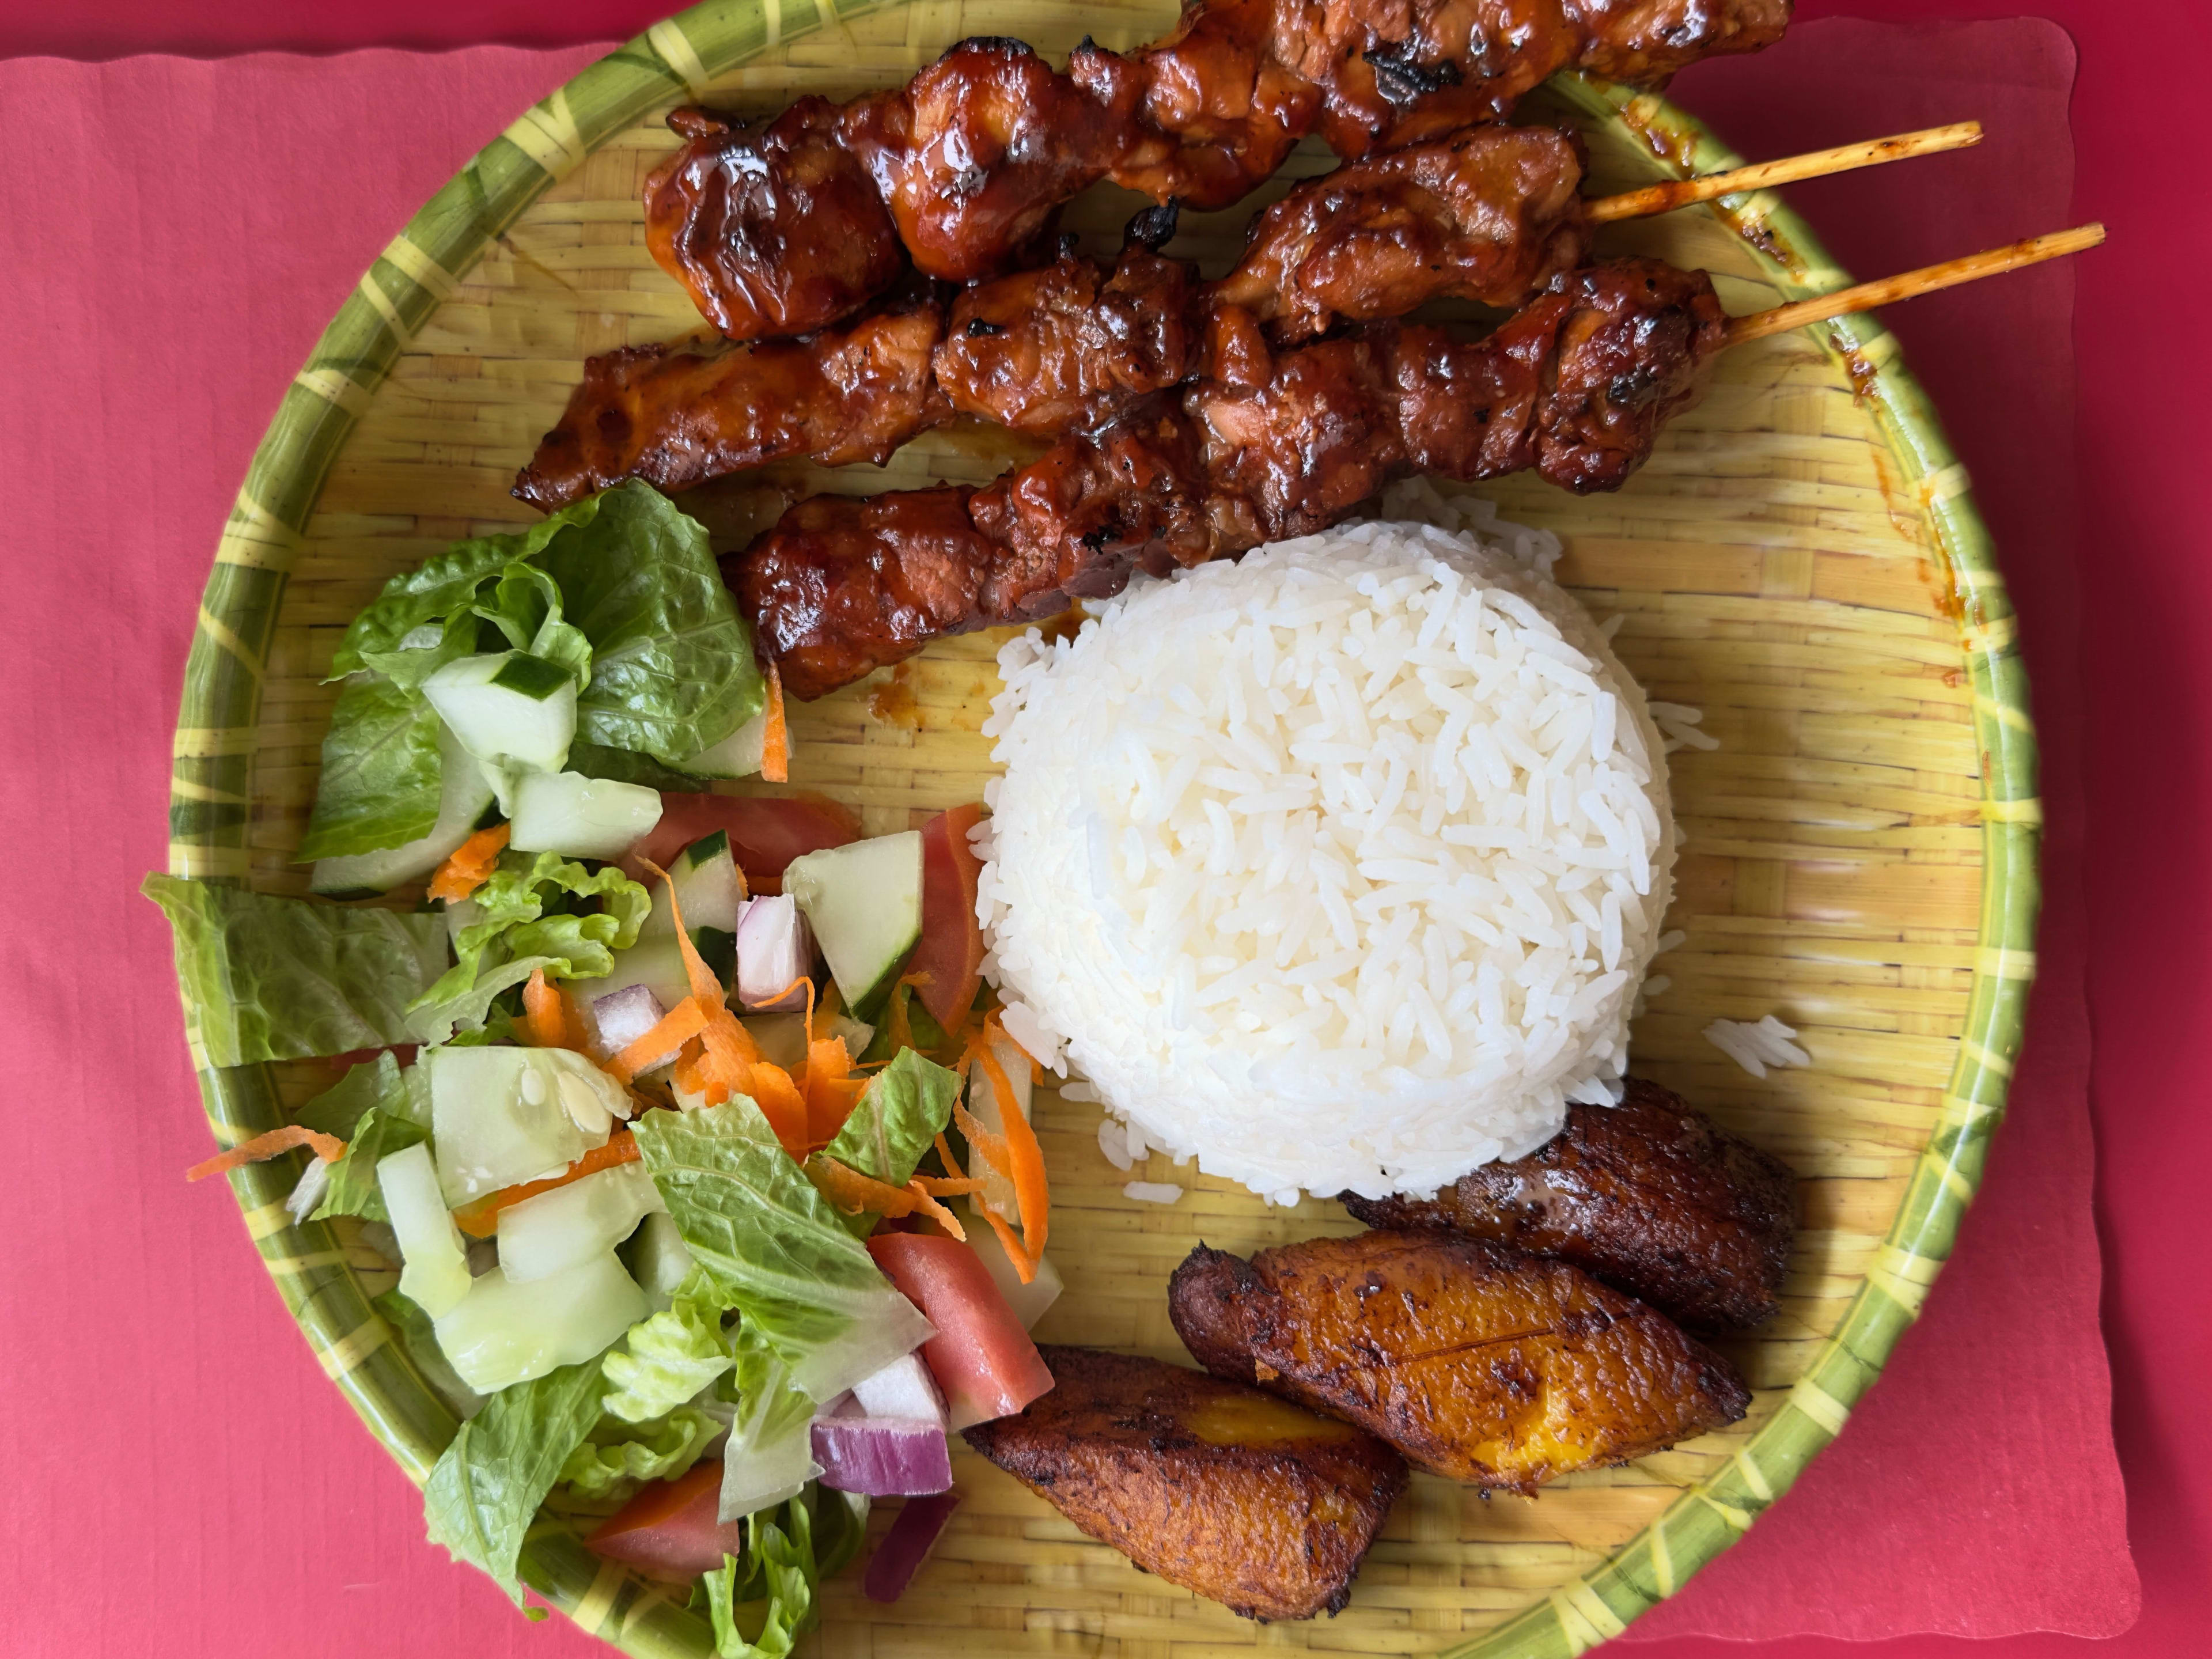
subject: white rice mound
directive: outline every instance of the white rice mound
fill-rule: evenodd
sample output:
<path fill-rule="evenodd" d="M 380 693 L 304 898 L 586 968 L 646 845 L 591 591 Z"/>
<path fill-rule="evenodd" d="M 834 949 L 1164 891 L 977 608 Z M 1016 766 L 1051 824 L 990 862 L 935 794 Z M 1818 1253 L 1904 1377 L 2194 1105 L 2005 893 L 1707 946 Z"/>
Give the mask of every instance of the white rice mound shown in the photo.
<path fill-rule="evenodd" d="M 1559 1130 L 1570 1102 L 1618 1099 L 1631 1009 L 1670 896 L 1674 840 L 1661 742 L 1639 691 L 1589 617 L 1543 574 L 1558 543 L 1420 485 L 1385 504 L 1432 521 L 1359 523 L 1132 588 L 1070 639 L 1023 635 L 1000 653 L 1006 687 L 984 728 L 1006 772 L 988 793 L 977 906 L 1010 1032 L 1057 1071 L 1073 1066 L 1146 1142 L 1286 1204 L 1305 1193 L 1429 1194 L 1483 1162 L 1526 1154 Z"/>

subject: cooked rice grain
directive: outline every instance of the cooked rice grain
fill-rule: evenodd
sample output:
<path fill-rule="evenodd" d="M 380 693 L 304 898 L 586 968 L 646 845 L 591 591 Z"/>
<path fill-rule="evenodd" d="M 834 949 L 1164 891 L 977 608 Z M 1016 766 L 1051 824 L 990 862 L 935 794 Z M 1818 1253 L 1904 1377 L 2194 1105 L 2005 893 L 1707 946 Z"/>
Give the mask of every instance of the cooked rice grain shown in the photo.
<path fill-rule="evenodd" d="M 978 905 L 1012 1034 L 1058 1069 L 1072 1064 L 1146 1142 L 1286 1203 L 1298 1194 L 1429 1192 L 1484 1161 L 1526 1153 L 1559 1130 L 1570 1100 L 1613 1100 L 1625 1065 L 1628 1014 L 1669 896 L 1674 842 L 1660 741 L 1640 694 L 1587 615 L 1534 569 L 1557 542 L 1476 513 L 1487 541 L 1431 526 L 1375 522 L 1266 549 L 1124 593 L 1073 639 L 1024 635 L 1000 654 L 1006 684 L 985 728 L 1006 772 L 990 791 Z M 1479 508 L 1414 502 L 1430 518 Z"/>

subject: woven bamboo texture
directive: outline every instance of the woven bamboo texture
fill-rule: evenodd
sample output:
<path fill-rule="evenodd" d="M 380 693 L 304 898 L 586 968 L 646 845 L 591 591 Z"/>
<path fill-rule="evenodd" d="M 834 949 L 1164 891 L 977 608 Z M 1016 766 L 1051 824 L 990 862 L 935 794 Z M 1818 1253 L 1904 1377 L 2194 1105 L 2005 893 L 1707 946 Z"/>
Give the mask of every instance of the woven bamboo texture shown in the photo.
<path fill-rule="evenodd" d="M 1091 1659 L 1198 1659 L 1266 1648 L 1557 1659 L 1604 1641 L 1739 1536 L 1844 1425 L 1947 1257 L 2001 1113 L 2033 965 L 2038 823 L 2034 750 L 2010 608 L 1964 476 L 1880 321 L 1867 318 L 1740 348 L 1626 491 L 1581 501 L 1520 479 L 1489 489 L 1508 513 L 1567 538 L 1562 575 L 1601 617 L 1620 616 L 1620 651 L 1655 697 L 1700 708 L 1718 747 L 1673 757 L 1684 850 L 1671 926 L 1687 933 L 1635 1030 L 1636 1065 L 1787 1159 L 1802 1176 L 1803 1225 L 1779 1318 L 1731 1350 L 1757 1393 L 1746 1423 L 1626 1468 L 1565 1480 L 1534 1499 L 1490 1498 L 1421 1476 L 1399 1506 L 1339 1618 L 1260 1628 L 1144 1575 L 964 1450 L 955 1468 L 968 1501 L 912 1592 L 889 1608 L 831 1585 L 819 1650 L 833 1655 L 1080 1654 Z M 659 116 L 692 95 L 756 108 L 895 82 L 965 34 L 1017 34 L 1057 55 L 1085 33 L 1123 47 L 1164 31 L 1171 5 L 932 1 L 875 9 L 730 0 L 660 23 L 523 115 L 391 242 L 289 390 L 237 498 L 198 614 L 175 749 L 171 869 L 289 893 L 332 690 L 319 683 L 342 628 L 386 579 L 462 536 L 525 520 L 507 485 L 593 352 L 694 332 L 698 318 L 644 251 L 637 185 L 672 142 Z M 1332 1205 L 1283 1211 L 1161 1159 L 1123 1175 L 1097 1150 L 1097 1109 L 1044 1092 L 1037 1118 L 1057 1189 L 1054 1253 L 1070 1287 L 1038 1334 L 1182 1357 L 1164 1307 L 1166 1273 L 1199 1238 L 1237 1251 L 1351 1225 Z M 995 683 L 993 636 L 939 646 L 901 671 L 796 712 L 792 784 L 847 799 L 878 832 L 977 795 L 993 768 L 979 726 Z M 418 1483 L 454 1428 L 367 1297 L 390 1280 L 356 1238 L 288 1220 L 290 1160 L 232 1176 L 250 1237 L 326 1371 Z M 1736 312 L 1842 286 L 1847 279 L 1777 198 L 1764 193 L 1618 228 L 1613 245 L 1711 269 Z M 529 1578 L 580 1626 L 643 1656 L 707 1652 L 704 1621 L 592 1556 L 550 1520 L 526 1551 Z M 1611 190 L 1735 164 L 1716 138 L 1661 100 L 1566 80 L 1541 95 L 1589 132 L 1597 187 Z M 328 1073 L 201 1069 L 204 1102 L 222 1144 L 273 1126 Z M 991 474 L 1010 449 L 937 434 L 894 459 L 817 481 L 848 491 Z M 1753 1080 L 1700 1036 L 1709 1020 L 1773 1012 L 1798 1028 L 1815 1065 Z M 763 498 L 740 487 L 693 498 L 721 538 L 742 538 Z M 1189 224 L 1183 248 L 1222 266 L 1249 210 Z M 1109 240 L 1132 203 L 1103 190 L 1070 210 L 1071 227 Z M 1171 1208 L 1124 1200 L 1132 1176 L 1189 1188 Z M 1329 164 L 1302 149 L 1286 175 Z"/>

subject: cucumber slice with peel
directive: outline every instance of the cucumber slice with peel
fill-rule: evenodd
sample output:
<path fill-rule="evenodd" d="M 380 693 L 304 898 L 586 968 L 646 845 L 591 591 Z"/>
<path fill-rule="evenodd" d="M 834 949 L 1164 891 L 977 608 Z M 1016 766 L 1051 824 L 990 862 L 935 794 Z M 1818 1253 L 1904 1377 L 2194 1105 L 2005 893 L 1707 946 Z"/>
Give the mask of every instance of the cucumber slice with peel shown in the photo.
<path fill-rule="evenodd" d="M 650 1311 L 649 1300 L 609 1249 L 576 1266 L 519 1285 L 497 1270 L 475 1279 L 464 1299 L 433 1322 L 439 1346 L 464 1382 L 484 1395 L 598 1355 Z"/>
<path fill-rule="evenodd" d="M 520 777 L 514 793 L 510 846 L 520 852 L 555 852 L 568 858 L 612 860 L 654 829 L 663 808 L 659 792 L 634 784 L 587 777 L 571 772 L 528 773 Z"/>
<path fill-rule="evenodd" d="M 470 836 L 495 794 L 477 763 L 449 729 L 441 729 L 440 741 L 441 775 L 440 811 L 434 825 L 423 836 L 394 848 L 317 860 L 311 876 L 311 889 L 317 894 L 335 898 L 362 896 L 384 892 L 407 882 L 427 877 Z"/>
<path fill-rule="evenodd" d="M 514 786 L 524 774 L 561 771 L 575 734 L 577 693 L 574 676 L 556 665 L 518 651 L 465 657 L 446 665 L 422 682 L 422 693 L 467 751 L 476 757 L 492 782 L 504 810 L 513 815 Z"/>
<path fill-rule="evenodd" d="M 919 938 L 921 920 L 922 842 L 920 832 L 909 830 L 805 854 L 792 860 L 783 874 L 783 891 L 796 899 L 848 1008 L 865 1019 L 882 999 Z"/>
<path fill-rule="evenodd" d="M 744 884 L 736 865 L 726 831 L 718 830 L 686 848 L 668 866 L 669 882 L 654 885 L 652 912 L 641 929 L 640 939 L 673 938 L 675 929 L 670 895 L 672 887 L 696 944 L 701 929 L 713 929 L 732 936 L 737 933 L 745 899 Z"/>

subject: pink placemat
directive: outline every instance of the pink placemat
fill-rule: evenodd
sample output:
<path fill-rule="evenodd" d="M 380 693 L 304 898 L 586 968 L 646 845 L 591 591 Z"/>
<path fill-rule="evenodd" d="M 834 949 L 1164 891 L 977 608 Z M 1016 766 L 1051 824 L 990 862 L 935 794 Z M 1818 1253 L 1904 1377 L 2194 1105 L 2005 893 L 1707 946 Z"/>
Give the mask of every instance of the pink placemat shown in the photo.
<path fill-rule="evenodd" d="M 354 1421 L 289 1325 L 220 1191 L 185 1188 L 177 1172 L 206 1152 L 156 916 L 132 890 L 163 859 L 168 742 L 192 605 L 251 447 L 319 329 L 381 245 L 482 141 L 592 55 L 482 48 L 452 54 L 0 63 L 0 839 L 33 852 L 15 949 L 0 953 L 0 1060 L 24 1121 L 82 1130 L 17 1183 L 1 1279 L 0 1453 L 15 1487 L 0 1516 L 9 1648 L 29 1656 L 590 1653 L 604 1650 L 561 1623 L 526 1626 L 488 1584 L 422 1541 L 416 1493 Z M 1932 349 L 1899 321 L 1978 478 L 2027 617 L 2054 808 L 2050 898 L 2033 1042 L 1962 1255 L 1846 1435 L 1749 1539 L 1638 1630 L 1657 1634 L 2113 1632 L 2135 1610 L 2097 1310 L 2080 969 L 2070 515 L 2066 422 L 2070 286 L 2055 273 L 1974 291 Z M 2004 123 L 1985 151 L 1880 173 L 1893 216 L 1850 222 L 1843 182 L 1796 192 L 1848 264 L 1889 270 L 2060 223 L 2066 195 L 2063 38 L 2030 24 L 1965 38 L 1816 24 L 1775 55 L 1686 76 L 1680 92 L 1740 147 L 1765 155 L 1972 113 Z M 1972 170 L 2033 131 L 2027 174 Z"/>

